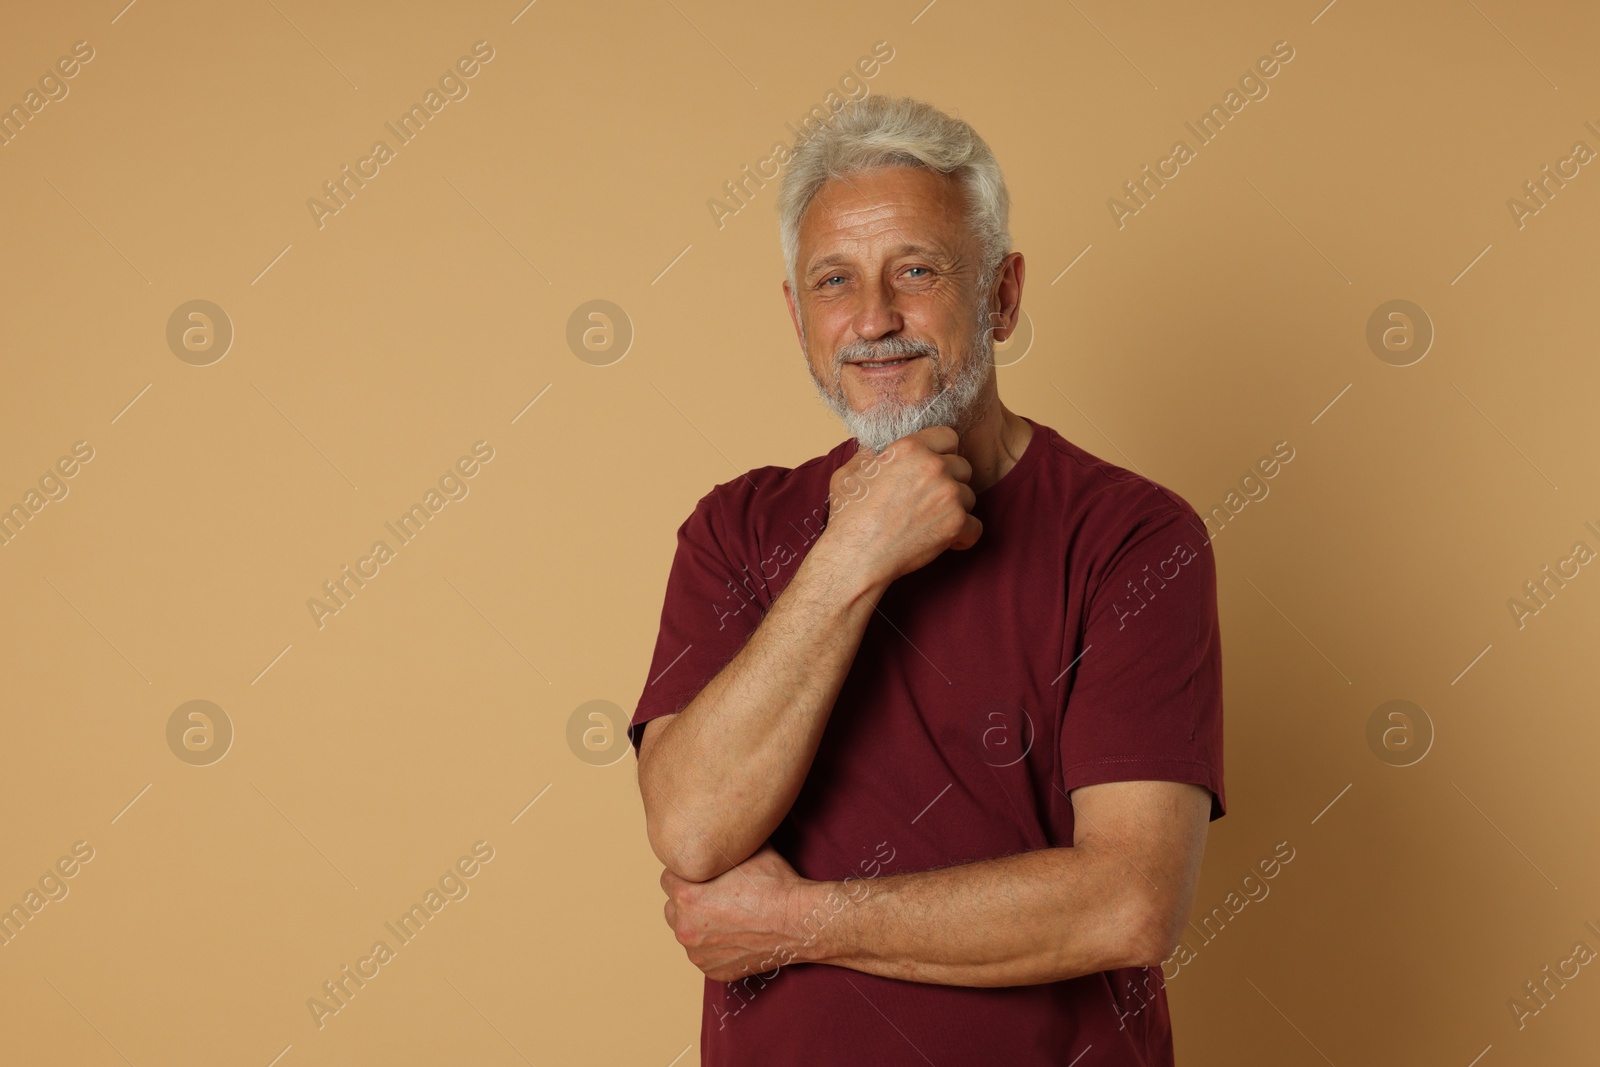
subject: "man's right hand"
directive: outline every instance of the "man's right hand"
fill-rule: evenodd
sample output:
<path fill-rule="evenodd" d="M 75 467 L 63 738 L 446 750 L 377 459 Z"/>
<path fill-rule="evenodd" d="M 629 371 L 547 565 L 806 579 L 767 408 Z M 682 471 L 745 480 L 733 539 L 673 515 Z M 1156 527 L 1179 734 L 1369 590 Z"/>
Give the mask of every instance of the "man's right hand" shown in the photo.
<path fill-rule="evenodd" d="M 898 439 L 880 455 L 861 449 L 834 473 L 830 482 L 830 519 L 816 547 L 826 544 L 842 565 L 858 570 L 867 585 L 884 585 L 926 565 L 948 549 L 967 549 L 977 542 L 983 524 L 970 514 L 977 497 L 969 485 L 972 465 L 956 451 L 960 440 L 954 428 L 936 425 Z"/>

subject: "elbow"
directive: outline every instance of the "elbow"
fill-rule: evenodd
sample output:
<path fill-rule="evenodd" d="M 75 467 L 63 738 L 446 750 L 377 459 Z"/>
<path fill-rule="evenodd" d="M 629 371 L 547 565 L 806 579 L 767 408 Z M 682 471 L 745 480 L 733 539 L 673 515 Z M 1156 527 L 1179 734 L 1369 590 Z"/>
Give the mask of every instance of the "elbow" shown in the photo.
<path fill-rule="evenodd" d="M 652 851 L 665 868 L 686 881 L 695 882 L 707 882 L 735 866 L 702 834 L 680 825 L 680 820 L 656 814 L 648 818 L 647 834 Z"/>
<path fill-rule="evenodd" d="M 1129 925 L 1129 932 L 1125 939 L 1126 966 L 1151 968 L 1162 967 L 1177 950 L 1182 938 L 1183 917 L 1175 919 L 1158 908 L 1148 906 L 1141 909 Z"/>
<path fill-rule="evenodd" d="M 731 869 L 734 865 L 725 862 L 715 854 L 690 848 L 663 856 L 662 850 L 657 850 L 657 855 L 665 867 L 679 877 L 690 882 L 708 882 Z"/>

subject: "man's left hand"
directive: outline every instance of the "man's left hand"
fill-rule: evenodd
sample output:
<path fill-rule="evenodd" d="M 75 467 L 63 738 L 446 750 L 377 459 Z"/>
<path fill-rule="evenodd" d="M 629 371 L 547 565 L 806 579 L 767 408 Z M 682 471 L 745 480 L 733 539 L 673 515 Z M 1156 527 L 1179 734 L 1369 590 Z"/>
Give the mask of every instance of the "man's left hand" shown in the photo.
<path fill-rule="evenodd" d="M 796 924 L 801 900 L 809 888 L 822 884 L 801 878 L 769 842 L 739 865 L 706 882 L 690 882 L 665 869 L 660 883 L 668 898 L 664 907 L 665 919 L 693 963 L 712 980 L 733 981 L 750 974 L 770 972 L 782 964 L 795 961 L 803 941 Z"/>

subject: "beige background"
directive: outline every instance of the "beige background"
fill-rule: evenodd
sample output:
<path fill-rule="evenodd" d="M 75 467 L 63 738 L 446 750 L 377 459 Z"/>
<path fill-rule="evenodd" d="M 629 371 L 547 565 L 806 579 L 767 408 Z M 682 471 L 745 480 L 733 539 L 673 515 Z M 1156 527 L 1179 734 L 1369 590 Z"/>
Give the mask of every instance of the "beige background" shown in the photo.
<path fill-rule="evenodd" d="M 1212 910 L 1283 840 L 1296 858 L 1169 983 L 1180 1063 L 1546 1065 L 1592 1058 L 1600 979 L 1585 968 L 1519 1029 L 1507 1002 L 1600 924 L 1594 787 L 1598 578 L 1586 567 L 1519 630 L 1506 602 L 1600 526 L 1594 351 L 1600 179 L 1590 164 L 1520 229 L 1506 202 L 1581 140 L 1600 150 L 1596 11 L 1583 3 L 1112 4 L 830 3 L 776 11 L 718 0 L 333 7 L 296 0 L 222 5 L 113 2 L 14 9 L 0 38 L 0 103 L 17 102 L 80 39 L 95 55 L 0 153 L 4 222 L 0 506 L 21 503 L 55 461 L 86 440 L 95 455 L 0 553 L 5 683 L 0 905 L 16 904 L 80 840 L 95 854 L 0 952 L 0 1059 L 59 1064 L 693 1063 L 701 985 L 663 921 L 631 757 L 593 767 L 568 747 L 568 718 L 590 699 L 631 709 L 643 685 L 676 527 L 709 487 L 755 465 L 799 463 L 843 439 L 813 394 L 781 300 L 772 183 L 719 230 L 706 201 L 758 160 L 880 40 L 895 52 L 866 86 L 926 98 L 975 124 L 1006 169 L 1036 341 L 999 375 L 1007 404 L 1211 510 L 1280 439 L 1297 454 L 1216 539 L 1226 682 L 1228 816 L 1212 826 L 1195 918 Z M 469 488 L 319 630 L 306 604 L 480 439 L 495 449 Z M 1281 39 L 1296 53 L 1225 131 L 1120 230 L 1106 204 Z M 495 849 L 469 887 L 319 1030 L 306 1005 L 479 840 Z M 480 40 L 494 60 L 321 229 L 305 205 Z M 1368 317 L 1392 298 L 1419 304 L 1438 333 L 1422 361 L 1397 368 L 1367 347 Z M 168 349 L 167 319 L 190 299 L 215 301 L 237 332 L 224 359 L 194 367 Z M 624 359 L 595 367 L 567 348 L 568 316 L 594 298 L 619 304 L 636 332 Z M 1367 720 L 1392 698 L 1419 704 L 1436 734 L 1422 761 L 1393 767 L 1367 745 Z M 236 733 L 223 760 L 195 767 L 167 746 L 168 718 L 194 698 L 220 705 Z"/>

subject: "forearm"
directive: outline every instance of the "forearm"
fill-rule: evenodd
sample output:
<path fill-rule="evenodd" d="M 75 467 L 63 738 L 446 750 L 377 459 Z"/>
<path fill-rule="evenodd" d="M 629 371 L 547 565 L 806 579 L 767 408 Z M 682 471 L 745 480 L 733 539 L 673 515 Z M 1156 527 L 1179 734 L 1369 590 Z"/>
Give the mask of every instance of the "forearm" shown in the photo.
<path fill-rule="evenodd" d="M 755 852 L 789 811 L 809 770 L 835 700 L 852 663 L 868 621 L 887 584 L 860 578 L 818 541 L 742 649 L 674 720 L 653 745 L 649 760 L 640 763 L 640 781 L 651 844 L 665 865 L 689 881 L 704 881 L 726 871 Z"/>
<path fill-rule="evenodd" d="M 801 889 L 800 922 L 808 940 L 794 947 L 795 962 L 827 963 L 907 981 L 966 986 L 1004 986 L 1037 984 L 1120 967 L 1156 965 L 1163 954 L 1146 896 L 1129 880 L 1139 878 L 1118 854 L 1087 847 L 1049 848 L 953 867 L 844 883 L 809 882 Z"/>

